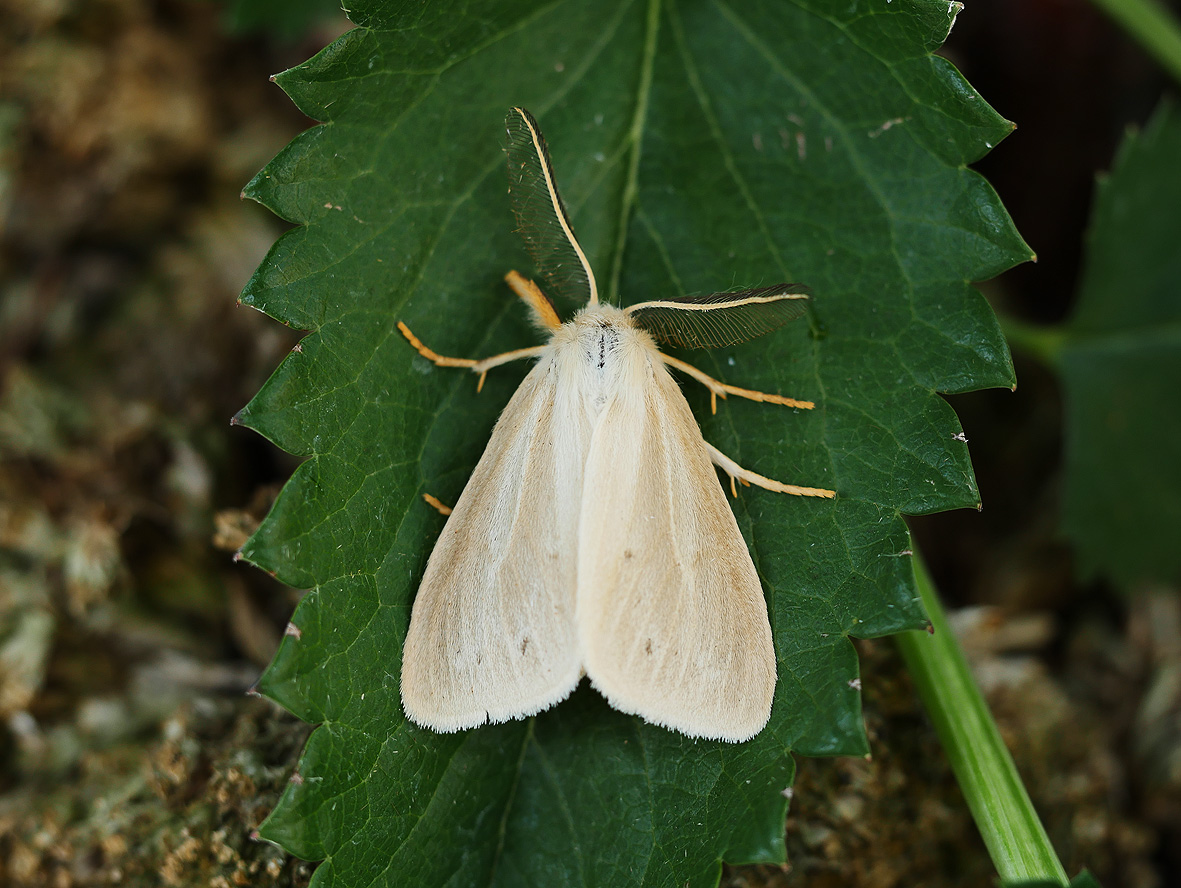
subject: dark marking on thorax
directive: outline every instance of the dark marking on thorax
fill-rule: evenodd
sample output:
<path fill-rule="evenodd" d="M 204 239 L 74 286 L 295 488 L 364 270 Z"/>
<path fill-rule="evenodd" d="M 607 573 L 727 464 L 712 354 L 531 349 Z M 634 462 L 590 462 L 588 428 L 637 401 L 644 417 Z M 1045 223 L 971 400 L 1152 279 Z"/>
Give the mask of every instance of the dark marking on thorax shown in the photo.
<path fill-rule="evenodd" d="M 600 322 L 592 328 L 586 344 L 586 354 L 589 361 L 596 366 L 599 371 L 603 371 L 611 354 L 619 345 L 619 336 L 615 326 L 607 323 Z"/>

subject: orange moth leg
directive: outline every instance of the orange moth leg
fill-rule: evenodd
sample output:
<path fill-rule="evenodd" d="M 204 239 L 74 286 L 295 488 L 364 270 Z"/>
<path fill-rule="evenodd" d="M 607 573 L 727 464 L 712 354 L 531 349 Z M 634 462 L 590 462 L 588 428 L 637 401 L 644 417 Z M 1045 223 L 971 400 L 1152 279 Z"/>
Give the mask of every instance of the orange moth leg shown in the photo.
<path fill-rule="evenodd" d="M 729 385 L 713 378 L 688 363 L 662 353 L 661 358 L 670 366 L 687 374 L 707 387 L 711 394 L 711 411 L 716 414 L 716 401 L 718 397 L 726 398 L 730 394 L 758 402 L 774 403 L 802 409 L 813 409 L 815 405 L 812 401 L 793 399 L 778 395 L 751 390 Z"/>
<path fill-rule="evenodd" d="M 547 346 L 538 346 L 510 351 L 479 360 L 441 356 L 429 348 L 413 334 L 405 323 L 400 321 L 396 324 L 399 330 L 420 355 L 438 366 L 445 367 L 459 367 L 468 368 L 480 376 L 476 391 L 481 391 L 487 372 L 491 369 L 514 360 L 539 356 Z"/>
<path fill-rule="evenodd" d="M 531 309 L 535 317 L 541 325 L 550 330 L 556 330 L 562 326 L 561 321 L 553 305 L 533 280 L 526 278 L 514 270 L 510 270 L 505 276 L 505 280 L 513 290 Z"/>
<path fill-rule="evenodd" d="M 453 512 L 452 508 L 446 505 L 429 493 L 422 493 L 423 500 L 444 516 L 448 516 Z"/>
<path fill-rule="evenodd" d="M 747 486 L 752 484 L 771 491 L 801 496 L 835 498 L 836 494 L 833 490 L 788 485 L 747 470 L 743 468 L 712 445 L 706 442 L 706 446 L 712 461 L 730 477 L 732 492 L 736 495 L 735 479 Z"/>

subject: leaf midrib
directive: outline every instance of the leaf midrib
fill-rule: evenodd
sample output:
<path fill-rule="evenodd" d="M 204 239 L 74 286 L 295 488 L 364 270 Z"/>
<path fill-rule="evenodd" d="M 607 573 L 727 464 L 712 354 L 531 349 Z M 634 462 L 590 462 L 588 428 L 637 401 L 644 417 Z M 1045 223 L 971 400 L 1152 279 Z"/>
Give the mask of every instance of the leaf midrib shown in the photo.
<path fill-rule="evenodd" d="M 661 0 L 649 0 L 643 53 L 637 90 L 636 104 L 628 137 L 631 144 L 631 156 L 621 204 L 616 243 L 612 250 L 611 265 L 606 292 L 606 298 L 614 304 L 620 304 L 619 288 L 630 217 L 638 201 L 638 180 L 644 132 L 647 120 L 648 102 L 651 92 L 660 19 Z"/>

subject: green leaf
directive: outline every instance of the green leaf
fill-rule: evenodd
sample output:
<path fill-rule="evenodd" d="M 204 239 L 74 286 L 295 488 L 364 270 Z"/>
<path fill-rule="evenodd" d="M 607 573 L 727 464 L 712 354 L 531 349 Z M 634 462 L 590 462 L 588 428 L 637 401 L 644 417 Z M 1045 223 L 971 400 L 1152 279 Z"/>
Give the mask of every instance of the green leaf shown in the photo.
<path fill-rule="evenodd" d="M 1158 112 L 1142 134 L 1127 136 L 1109 178 L 1099 184 L 1078 305 L 1064 330 L 1057 361 L 1065 391 L 1065 487 L 1063 521 L 1084 575 L 1102 571 L 1125 585 L 1148 580 L 1175 581 L 1181 577 L 1181 551 L 1176 544 L 1177 527 L 1181 527 L 1181 462 L 1177 458 L 1177 442 L 1181 440 L 1181 411 L 1177 411 L 1177 382 L 1181 377 L 1181 172 L 1181 115 L 1167 105 Z"/>
<path fill-rule="evenodd" d="M 901 514 L 976 505 L 978 495 L 957 417 L 937 393 L 1013 384 L 1008 351 L 993 314 L 967 281 L 989 277 L 1030 255 L 991 188 L 966 167 L 1011 130 L 934 50 L 947 34 L 955 7 L 939 2 L 683 4 L 590 2 L 468 4 L 463 15 L 448 6 L 363 3 L 351 13 L 362 26 L 278 80 L 302 111 L 326 124 L 302 134 L 253 180 L 246 192 L 298 226 L 278 241 L 241 298 L 287 324 L 312 331 L 237 418 L 293 453 L 307 456 L 243 555 L 289 584 L 310 588 L 260 689 L 305 719 L 317 723 L 294 783 L 261 832 L 303 858 L 323 859 L 318 884 L 716 885 L 721 861 L 783 861 L 782 828 L 794 751 L 806 754 L 865 754 L 853 636 L 872 637 L 923 625 Z M 440 354 L 481 357 L 539 341 L 501 277 L 512 267 L 531 274 L 509 213 L 500 127 L 510 105 L 529 107 L 543 126 L 564 198 L 606 298 L 628 302 L 792 281 L 810 285 L 812 316 L 741 347 L 680 355 L 725 382 L 817 401 L 811 413 L 730 398 L 711 416 L 708 395 L 690 380 L 683 385 L 708 440 L 746 467 L 785 482 L 838 489 L 838 500 L 817 502 L 743 488 L 733 507 L 767 590 L 780 676 L 770 725 L 752 741 L 738 745 L 691 740 L 613 711 L 588 687 L 534 719 L 440 736 L 404 720 L 398 697 L 401 646 L 414 592 L 443 519 L 420 500 L 424 491 L 454 503 L 525 366 L 496 368 L 478 395 L 471 374 L 435 367 L 416 355 L 394 328 L 401 319 Z"/>

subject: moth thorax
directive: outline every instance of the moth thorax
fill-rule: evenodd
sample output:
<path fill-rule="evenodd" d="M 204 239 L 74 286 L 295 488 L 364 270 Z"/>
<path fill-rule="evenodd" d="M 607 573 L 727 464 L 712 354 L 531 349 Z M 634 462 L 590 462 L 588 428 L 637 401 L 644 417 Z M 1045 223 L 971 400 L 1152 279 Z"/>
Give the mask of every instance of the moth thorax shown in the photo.
<path fill-rule="evenodd" d="M 634 323 L 627 313 L 613 305 L 602 303 L 598 303 L 581 309 L 575 316 L 573 320 L 574 325 L 579 329 L 580 334 L 585 330 L 601 327 L 634 328 Z"/>

